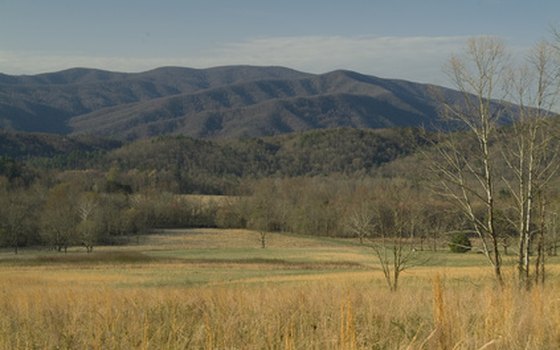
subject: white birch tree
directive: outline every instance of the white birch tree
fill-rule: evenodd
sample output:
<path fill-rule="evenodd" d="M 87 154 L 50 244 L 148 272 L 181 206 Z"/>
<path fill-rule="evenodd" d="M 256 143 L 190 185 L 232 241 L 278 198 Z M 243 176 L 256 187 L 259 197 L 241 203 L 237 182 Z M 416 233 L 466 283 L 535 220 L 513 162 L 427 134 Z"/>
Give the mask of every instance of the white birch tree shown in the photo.
<path fill-rule="evenodd" d="M 501 86 L 508 63 L 508 55 L 502 41 L 491 37 L 481 37 L 468 40 L 465 52 L 460 56 L 452 56 L 447 67 L 447 74 L 461 95 L 458 100 L 444 105 L 443 114 L 454 127 L 458 127 L 461 131 L 437 145 L 437 154 L 431 163 L 432 169 L 438 177 L 438 191 L 456 205 L 468 221 L 472 230 L 482 242 L 482 251 L 492 266 L 497 282 L 503 283 L 501 254 L 498 247 L 499 235 L 496 229 L 496 176 L 491 153 L 491 143 L 495 141 L 497 128 L 503 116 L 502 111 L 493 101 L 502 91 Z"/>

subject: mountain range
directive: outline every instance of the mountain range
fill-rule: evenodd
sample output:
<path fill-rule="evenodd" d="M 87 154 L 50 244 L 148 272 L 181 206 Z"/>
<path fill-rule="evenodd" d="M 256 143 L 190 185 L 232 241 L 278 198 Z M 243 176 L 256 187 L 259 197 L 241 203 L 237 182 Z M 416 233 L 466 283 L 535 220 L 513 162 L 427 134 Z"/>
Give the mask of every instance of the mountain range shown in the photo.
<path fill-rule="evenodd" d="M 400 80 L 385 79 L 342 70 L 321 74 L 310 74 L 282 67 L 228 66 L 205 69 L 166 67 L 140 73 L 123 73 L 81 68 L 30 76 L 13 76 L 0 74 L 0 130 L 92 135 L 124 140 L 133 140 L 157 135 L 180 134 L 198 138 L 239 138 L 268 136 L 315 129 L 338 128 L 437 127 L 439 123 L 438 111 L 442 101 L 451 103 L 458 98 L 458 92 L 446 88 Z"/>

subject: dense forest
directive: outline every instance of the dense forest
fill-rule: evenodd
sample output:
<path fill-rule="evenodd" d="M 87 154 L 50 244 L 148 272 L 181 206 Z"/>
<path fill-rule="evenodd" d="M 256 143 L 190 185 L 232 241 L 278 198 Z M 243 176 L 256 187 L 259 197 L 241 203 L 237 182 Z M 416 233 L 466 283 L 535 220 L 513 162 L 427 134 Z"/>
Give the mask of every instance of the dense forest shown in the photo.
<path fill-rule="evenodd" d="M 412 153 L 419 148 L 435 141 L 436 134 L 410 128 L 369 130 L 353 129 L 327 129 L 273 137 L 216 141 L 201 140 L 183 136 L 164 136 L 132 142 L 127 144 L 98 138 L 72 137 L 42 134 L 12 133 L 0 133 L 0 145 L 3 156 L 1 174 L 9 178 L 24 177 L 17 172 L 34 172 L 38 175 L 48 170 L 61 171 L 95 169 L 101 172 L 107 172 L 111 169 L 118 169 L 120 175 L 136 193 L 150 187 L 178 194 L 237 194 L 242 179 L 270 177 L 325 176 L 335 174 L 342 174 L 355 176 L 372 174 L 380 165 Z"/>

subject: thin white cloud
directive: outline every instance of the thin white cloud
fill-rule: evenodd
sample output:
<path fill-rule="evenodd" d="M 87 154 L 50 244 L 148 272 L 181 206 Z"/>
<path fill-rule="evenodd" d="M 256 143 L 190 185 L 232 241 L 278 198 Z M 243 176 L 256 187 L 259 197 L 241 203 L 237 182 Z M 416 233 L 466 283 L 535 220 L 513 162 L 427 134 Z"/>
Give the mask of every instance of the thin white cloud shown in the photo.
<path fill-rule="evenodd" d="M 316 73 L 328 71 L 335 69 L 350 69 L 370 74 L 393 78 L 400 78 L 428 82 L 434 82 L 434 78 L 441 75 L 441 68 L 452 52 L 458 51 L 465 43 L 466 37 L 335 37 L 302 37 L 262 38 L 240 43 L 232 44 L 217 51 L 222 57 L 227 57 L 230 62 L 260 64 L 284 65 Z"/>
<path fill-rule="evenodd" d="M 308 36 L 306 37 L 283 37 L 259 38 L 220 46 L 204 52 L 186 54 L 182 57 L 118 57 L 42 52 L 12 52 L 0 51 L 0 71 L 9 74 L 34 74 L 40 72 L 54 71 L 74 67 L 89 67 L 127 72 L 147 70 L 160 66 L 184 66 L 202 68 L 224 65 L 242 64 L 257 65 L 279 65 L 314 73 L 321 73 L 337 69 L 348 69 L 378 76 L 441 84 L 445 83 L 442 66 L 452 52 L 457 52 L 464 44 L 467 37 L 354 37 L 332 36 Z"/>
<path fill-rule="evenodd" d="M 0 72 L 8 74 L 35 74 L 62 70 L 75 67 L 83 67 L 103 69 L 116 71 L 131 72 L 142 71 L 164 65 L 168 65 L 173 62 L 178 62 L 177 59 L 107 56 L 96 56 L 84 55 L 73 53 L 30 52 L 14 52 L 0 51 Z"/>

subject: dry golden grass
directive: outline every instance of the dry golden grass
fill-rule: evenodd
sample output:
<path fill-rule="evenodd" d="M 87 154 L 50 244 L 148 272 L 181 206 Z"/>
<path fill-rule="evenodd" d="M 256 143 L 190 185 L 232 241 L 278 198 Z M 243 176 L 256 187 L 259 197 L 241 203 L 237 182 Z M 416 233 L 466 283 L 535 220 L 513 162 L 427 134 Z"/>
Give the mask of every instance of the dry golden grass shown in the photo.
<path fill-rule="evenodd" d="M 548 265 L 552 276 L 546 287 L 524 292 L 512 284 L 501 289 L 494 283 L 488 268 L 477 266 L 423 266 L 404 271 L 398 293 L 387 291 L 381 272 L 374 269 L 307 269 L 284 271 L 276 263 L 221 264 L 199 262 L 189 263 L 173 260 L 135 261 L 119 260 L 100 262 L 92 258 L 91 263 L 48 262 L 37 265 L 0 264 L 0 349 L 556 349 L 560 348 L 560 292 L 557 265 Z M 313 261 L 315 251 L 320 255 L 332 246 L 305 238 L 301 242 Z M 340 246 L 344 260 L 363 259 L 359 248 Z M 203 241 L 210 241 L 216 232 L 210 231 L 198 237 Z M 297 238 L 287 236 L 281 239 L 297 245 Z M 163 241 L 154 248 L 171 244 Z M 180 283 L 199 279 L 199 283 Z"/>
<path fill-rule="evenodd" d="M 128 289 L 74 286 L 65 280 L 25 286 L 28 278 L 13 278 L 0 291 L 0 349 L 54 348 L 69 349 L 269 349 L 479 349 L 485 347 L 495 349 L 557 349 L 560 345 L 560 302 L 557 288 L 535 289 L 530 292 L 519 292 L 510 288 L 501 291 L 490 285 L 483 288 L 454 288 L 445 286 L 445 280 L 431 284 L 430 280 L 418 281 L 397 293 L 391 293 L 377 287 L 370 281 L 294 281 L 253 286 L 216 286 L 181 289 Z"/>
<path fill-rule="evenodd" d="M 260 235 L 255 231 L 240 229 L 222 229 L 202 228 L 200 229 L 168 229 L 160 230 L 159 234 L 146 236 L 142 241 L 142 245 L 151 249 L 158 248 L 162 249 L 193 248 L 200 248 L 223 249 L 255 247 L 260 248 Z M 339 247 L 334 243 L 330 243 L 310 237 L 300 237 L 284 234 L 270 233 L 267 237 L 267 246 L 270 248 L 296 248 Z"/>

